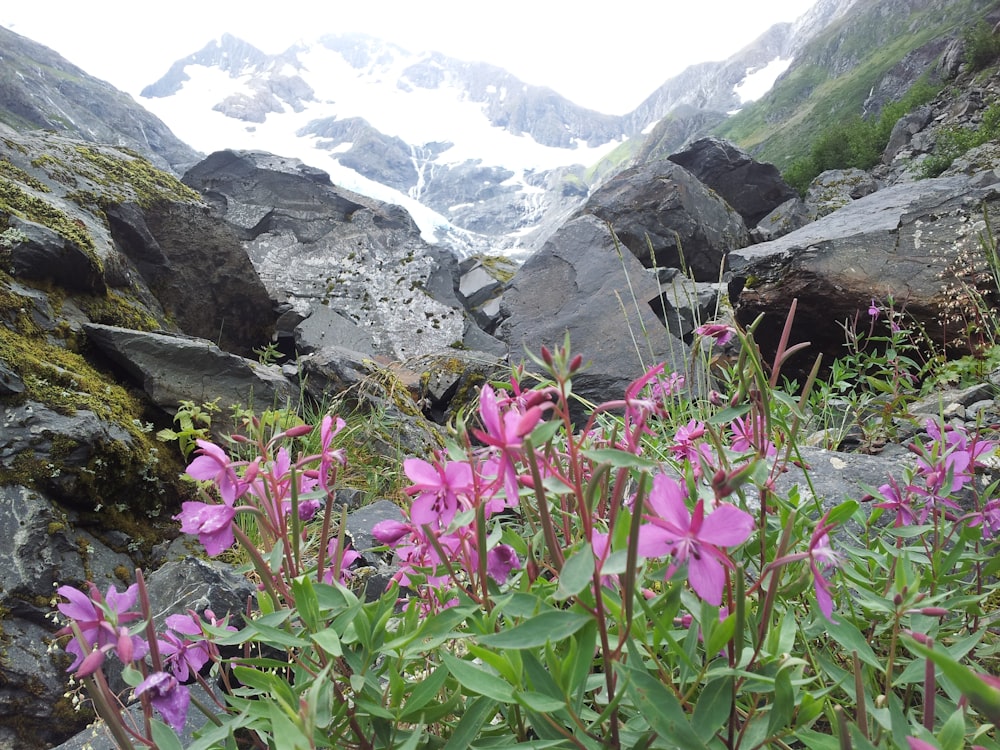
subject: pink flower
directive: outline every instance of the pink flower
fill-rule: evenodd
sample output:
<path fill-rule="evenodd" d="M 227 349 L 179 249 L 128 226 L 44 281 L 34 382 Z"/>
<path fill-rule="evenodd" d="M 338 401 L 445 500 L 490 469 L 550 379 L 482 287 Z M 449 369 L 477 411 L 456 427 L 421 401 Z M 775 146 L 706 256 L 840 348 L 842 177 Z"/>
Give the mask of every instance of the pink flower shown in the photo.
<path fill-rule="evenodd" d="M 705 324 L 695 329 L 694 333 L 698 336 L 708 338 L 714 338 L 716 346 L 723 346 L 729 342 L 735 334 L 735 329 L 729 326 L 722 324 Z"/>
<path fill-rule="evenodd" d="M 179 734 L 183 731 L 190 699 L 190 695 L 187 688 L 180 684 L 174 676 L 165 672 L 153 672 L 134 689 L 137 697 L 148 694 L 151 703 L 171 727 Z"/>
<path fill-rule="evenodd" d="M 982 537 L 988 540 L 993 539 L 1000 531 L 1000 499 L 992 499 L 985 504 L 981 512 L 973 514 L 969 521 L 970 526 L 982 526 Z"/>
<path fill-rule="evenodd" d="M 518 502 L 518 476 L 515 464 L 520 455 L 524 437 L 528 435 L 540 421 L 545 404 L 535 405 L 522 410 L 515 404 L 509 404 L 506 408 L 502 409 L 492 388 L 488 384 L 481 387 L 479 413 L 484 430 L 473 430 L 473 434 L 484 443 L 497 449 L 499 454 L 499 471 L 498 476 L 504 487 L 508 507 L 515 507 Z"/>
<path fill-rule="evenodd" d="M 832 616 L 833 604 L 830 581 L 825 576 L 840 564 L 840 556 L 831 548 L 828 532 L 834 527 L 826 521 L 829 514 L 825 514 L 817 525 L 810 540 L 809 551 L 810 566 L 814 580 L 814 589 L 817 602 L 821 612 L 828 621 L 836 623 Z"/>
<path fill-rule="evenodd" d="M 123 592 L 118 592 L 112 585 L 103 598 L 94 584 L 89 584 L 90 596 L 70 586 L 61 586 L 56 592 L 69 600 L 56 606 L 62 614 L 75 622 L 83 639 L 83 644 L 75 637 L 67 643 L 66 650 L 76 658 L 67 671 L 76 671 L 77 675 L 84 676 L 91 674 L 99 669 L 107 653 L 113 650 L 123 663 L 143 658 L 148 651 L 148 645 L 142 637 L 130 635 L 127 623 L 141 618 L 140 613 L 129 611 L 135 606 L 139 589 L 135 583 Z M 59 630 L 58 635 L 73 633 L 71 626 Z"/>
<path fill-rule="evenodd" d="M 431 464 L 421 459 L 411 458 L 404 461 L 405 475 L 415 483 L 404 489 L 407 493 L 417 495 L 411 506 L 410 515 L 412 523 L 418 526 L 429 525 L 436 529 L 446 528 L 462 504 L 462 499 L 472 491 L 472 469 L 467 462 L 450 461 L 443 466 L 439 464 Z"/>
<path fill-rule="evenodd" d="M 392 547 L 399 543 L 401 539 L 409 534 L 413 531 L 413 527 L 409 524 L 394 520 L 389 519 L 378 522 L 372 529 L 372 534 L 374 538 L 382 544 Z"/>
<path fill-rule="evenodd" d="M 236 514 L 235 509 L 228 503 L 217 505 L 193 501 L 182 503 L 182 512 L 172 518 L 181 522 L 181 531 L 190 534 L 197 534 L 201 543 L 209 555 L 214 557 L 232 546 L 235 540 L 232 524 Z"/>
<path fill-rule="evenodd" d="M 878 492 L 884 501 L 874 504 L 875 507 L 896 511 L 896 517 L 894 523 L 894 527 L 908 526 L 916 523 L 917 516 L 912 504 L 912 499 L 909 493 L 901 490 L 896 480 L 890 478 L 890 482 L 879 487 Z"/>
<path fill-rule="evenodd" d="M 870 305 L 868 309 L 868 313 L 873 321 L 878 319 L 880 315 L 880 309 L 876 303 L 875 299 L 872 297 Z"/>
<path fill-rule="evenodd" d="M 329 476 L 334 462 L 346 465 L 346 454 L 344 449 L 331 450 L 332 440 L 345 426 L 345 421 L 338 416 L 335 421 L 332 416 L 326 414 L 321 423 L 321 463 L 319 475 L 319 483 L 324 490 L 328 490 Z"/>
<path fill-rule="evenodd" d="M 737 417 L 731 424 L 730 428 L 734 438 L 731 444 L 733 450 L 740 453 L 752 450 L 761 452 L 768 457 L 776 456 L 777 450 L 773 443 L 768 439 L 764 421 L 762 417 L 752 418 Z"/>
<path fill-rule="evenodd" d="M 340 583 L 346 583 L 350 576 L 349 568 L 363 556 L 360 553 L 350 548 L 349 544 L 341 554 L 339 547 L 339 539 L 333 536 L 328 543 L 328 556 L 331 561 L 339 561 Z M 333 579 L 334 567 L 332 566 L 324 572 L 324 582 L 332 584 Z"/>
<path fill-rule="evenodd" d="M 521 568 L 521 563 L 514 550 L 510 545 L 500 544 L 487 552 L 487 574 L 500 585 L 507 581 L 511 570 Z"/>
<path fill-rule="evenodd" d="M 186 473 L 194 479 L 213 482 L 217 487 L 224 502 L 231 506 L 247 490 L 247 485 L 237 476 L 229 457 L 221 448 L 208 441 L 198 439 L 197 443 L 201 453 L 188 465 Z"/>
<path fill-rule="evenodd" d="M 647 502 L 652 513 L 645 516 L 648 522 L 639 528 L 638 552 L 647 557 L 672 557 L 673 561 L 667 571 L 668 578 L 684 563 L 688 563 L 688 580 L 695 592 L 712 606 L 720 606 L 725 582 L 724 567 L 732 567 L 732 563 L 721 548 L 740 545 L 750 536 L 754 523 L 752 516 L 730 504 L 722 504 L 709 514 L 705 514 L 703 499 L 698 498 L 691 514 L 686 507 L 686 492 L 678 483 L 666 475 L 658 474 L 654 480 Z"/>

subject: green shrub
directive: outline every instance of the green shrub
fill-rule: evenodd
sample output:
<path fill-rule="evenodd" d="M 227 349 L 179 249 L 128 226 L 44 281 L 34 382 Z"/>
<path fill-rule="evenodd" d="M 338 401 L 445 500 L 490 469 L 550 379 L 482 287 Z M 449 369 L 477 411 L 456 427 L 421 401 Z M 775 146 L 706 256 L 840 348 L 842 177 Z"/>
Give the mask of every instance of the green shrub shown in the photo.
<path fill-rule="evenodd" d="M 966 29 L 963 38 L 965 46 L 965 61 L 973 71 L 978 71 L 983 69 L 1000 57 L 1000 37 L 994 34 L 992 28 L 985 21 L 981 21 L 975 25 Z"/>

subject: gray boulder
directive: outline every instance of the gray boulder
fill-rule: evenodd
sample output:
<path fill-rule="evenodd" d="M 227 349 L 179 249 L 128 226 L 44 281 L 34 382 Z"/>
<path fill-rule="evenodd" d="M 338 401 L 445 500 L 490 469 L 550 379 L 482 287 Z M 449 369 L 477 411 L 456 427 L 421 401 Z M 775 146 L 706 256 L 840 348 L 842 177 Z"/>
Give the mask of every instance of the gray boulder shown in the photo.
<path fill-rule="evenodd" d="M 713 137 L 698 139 L 683 150 L 670 156 L 669 160 L 682 166 L 719 195 L 742 216 L 747 227 L 752 229 L 762 219 L 784 202 L 795 197 L 796 193 L 782 178 L 775 165 L 757 162 L 744 150 L 725 140 Z"/>
<path fill-rule="evenodd" d="M 621 254 L 607 225 L 595 216 L 578 217 L 564 225 L 540 250 L 529 258 L 511 281 L 501 303 L 506 317 L 499 332 L 510 348 L 513 361 L 525 359 L 525 351 L 537 355 L 541 347 L 561 345 L 568 331 L 573 351 L 584 356 L 585 368 L 572 379 L 575 393 L 595 403 L 621 398 L 627 385 L 655 363 L 666 360 L 668 369 L 684 372 L 688 349 L 684 343 L 669 333 L 653 311 L 661 293 L 655 278 L 629 253 Z M 574 415 L 579 422 L 584 412 L 574 404 Z"/>
<path fill-rule="evenodd" d="M 816 177 L 810 184 L 804 201 L 810 217 L 816 219 L 823 217 L 877 190 L 878 186 L 875 180 L 869 173 L 859 169 L 850 168 L 839 170 L 827 170 Z"/>
<path fill-rule="evenodd" d="M 955 348 L 962 345 L 955 319 L 975 314 L 975 300 L 968 292 L 976 283 L 971 274 L 973 259 L 981 256 L 980 234 L 985 231 L 984 214 L 992 221 L 1000 211 L 1000 195 L 994 187 L 978 187 L 966 176 L 955 176 L 894 185 L 859 199 L 821 219 L 783 237 L 730 253 L 733 276 L 729 288 L 738 321 L 746 325 L 762 313 L 766 316 L 755 334 L 767 357 L 774 354 L 791 301 L 799 300 L 790 342 L 811 341 L 812 347 L 794 360 L 801 371 L 809 367 L 817 352 L 825 353 L 828 362 L 844 352 L 844 332 L 838 322 L 854 320 L 859 315 L 867 326 L 867 311 L 872 298 L 883 302 L 892 296 L 896 309 L 904 311 L 906 327 L 921 329 L 937 347 Z"/>
<path fill-rule="evenodd" d="M 596 191 L 575 216 L 591 215 L 610 225 L 624 246 L 647 267 L 665 267 L 689 269 L 695 280 L 716 282 L 724 269 L 726 254 L 749 243 L 747 229 L 741 216 L 720 197 L 684 168 L 669 161 L 657 161 L 627 169 L 619 173 Z"/>

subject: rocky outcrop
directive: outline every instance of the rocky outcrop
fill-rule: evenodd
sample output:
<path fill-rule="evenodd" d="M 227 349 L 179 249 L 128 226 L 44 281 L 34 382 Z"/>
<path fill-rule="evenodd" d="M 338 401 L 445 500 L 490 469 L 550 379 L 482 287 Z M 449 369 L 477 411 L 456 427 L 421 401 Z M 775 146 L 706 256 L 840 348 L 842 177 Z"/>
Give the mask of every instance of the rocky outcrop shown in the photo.
<path fill-rule="evenodd" d="M 733 276 L 729 289 L 738 320 L 746 325 L 763 312 L 765 319 L 754 335 L 767 352 L 773 355 L 791 300 L 799 300 L 790 342 L 810 341 L 812 346 L 797 362 L 806 370 L 817 352 L 825 353 L 828 362 L 843 353 L 844 332 L 837 322 L 865 319 L 871 298 L 884 302 L 891 298 L 896 309 L 903 311 L 907 325 L 922 331 L 936 346 L 960 350 L 966 321 L 975 318 L 974 277 L 975 258 L 981 257 L 980 235 L 985 231 L 984 215 L 992 222 L 1000 210 L 1000 195 L 994 187 L 978 187 L 965 175 L 895 185 L 854 201 L 823 218 L 781 238 L 735 251 L 729 255 Z"/>
<path fill-rule="evenodd" d="M 729 142 L 718 138 L 710 137 L 697 140 L 682 151 L 669 156 L 670 161 L 682 166 L 708 187 L 717 193 L 741 215 L 747 227 L 751 229 L 762 219 L 787 200 L 797 197 L 797 193 L 783 180 L 775 165 L 758 163 L 744 150 Z"/>
<path fill-rule="evenodd" d="M 566 224 L 519 269 L 504 295 L 501 306 L 505 318 L 499 334 L 509 344 L 513 361 L 523 360 L 525 351 L 537 355 L 543 345 L 550 347 L 561 345 L 568 332 L 573 350 L 585 356 L 585 368 L 573 378 L 574 392 L 594 403 L 620 398 L 628 384 L 654 363 L 665 360 L 673 371 L 684 372 L 687 346 L 668 332 L 652 308 L 658 302 L 660 290 L 656 278 L 628 253 L 623 254 L 606 223 L 588 214 Z M 574 412 L 579 421 L 583 411 L 575 404 Z"/>
<path fill-rule="evenodd" d="M 727 254 L 749 243 L 746 227 L 740 215 L 720 197 L 684 168 L 669 161 L 660 161 L 630 168 L 620 173 L 594 192 L 577 215 L 589 214 L 609 224 L 625 247 L 647 267 L 687 269 L 698 281 L 717 281 L 724 269 Z"/>
<path fill-rule="evenodd" d="M 408 214 L 400 208 L 366 198 L 333 185 L 327 174 L 297 161 L 259 152 L 225 151 L 214 154 L 184 175 L 185 183 L 203 192 L 220 218 L 241 233 L 243 245 L 273 299 L 308 317 L 319 305 L 328 307 L 370 333 L 372 350 L 401 360 L 440 350 L 465 340 L 465 312 L 455 295 L 454 257 L 425 243 Z M 346 342 L 326 341 L 327 345 L 342 345 Z"/>
<path fill-rule="evenodd" d="M 52 130 L 87 142 L 116 144 L 142 154 L 158 167 L 179 173 L 199 159 L 199 154 L 175 136 L 162 121 L 135 103 L 131 97 L 103 81 L 90 76 L 55 52 L 0 26 L 0 47 L 3 51 L 0 78 L 0 121 L 19 131 L 38 129 Z"/>

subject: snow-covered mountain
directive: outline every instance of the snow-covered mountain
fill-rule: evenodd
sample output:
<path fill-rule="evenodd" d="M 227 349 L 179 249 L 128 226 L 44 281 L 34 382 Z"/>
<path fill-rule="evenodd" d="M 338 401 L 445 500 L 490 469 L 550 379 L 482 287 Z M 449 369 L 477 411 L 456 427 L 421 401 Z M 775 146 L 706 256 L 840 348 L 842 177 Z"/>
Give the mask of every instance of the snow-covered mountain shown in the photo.
<path fill-rule="evenodd" d="M 618 148 L 629 138 L 638 138 L 678 107 L 712 111 L 722 116 L 764 93 L 788 62 L 795 40 L 791 24 L 780 24 L 725 62 L 696 64 L 659 89 L 631 114 L 612 116 L 577 106 L 551 89 L 529 85 L 500 68 L 483 63 L 466 62 L 432 52 L 414 53 L 363 35 L 327 35 L 310 42 L 302 41 L 278 55 L 270 55 L 229 34 L 175 63 L 163 77 L 143 90 L 141 103 L 166 122 L 183 141 L 206 153 L 226 148 L 262 150 L 298 159 L 330 173 L 336 183 L 362 194 L 404 206 L 413 215 L 428 241 L 445 244 L 462 254 L 482 250 L 516 253 L 536 245 L 544 228 L 582 202 L 601 173 L 594 165 L 619 163 L 630 150 Z"/>

